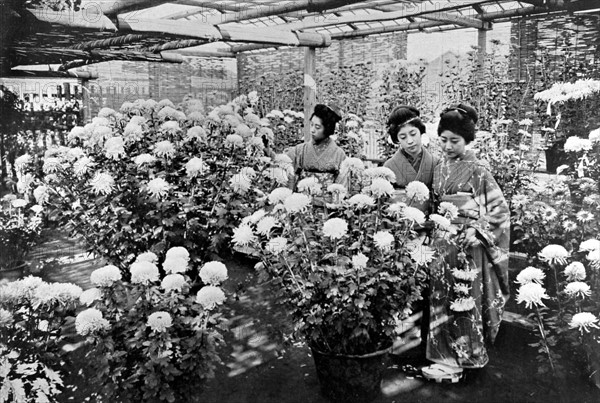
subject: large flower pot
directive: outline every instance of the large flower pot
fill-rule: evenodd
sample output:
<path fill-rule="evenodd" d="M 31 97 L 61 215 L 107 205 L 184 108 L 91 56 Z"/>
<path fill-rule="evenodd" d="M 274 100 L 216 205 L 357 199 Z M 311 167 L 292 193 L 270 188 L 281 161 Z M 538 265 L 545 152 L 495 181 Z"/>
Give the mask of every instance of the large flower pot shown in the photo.
<path fill-rule="evenodd" d="M 334 355 L 321 352 L 311 348 L 322 393 L 332 402 L 366 402 L 374 400 L 380 394 L 380 385 L 388 358 L 389 349 L 378 351 L 374 353 L 363 355 Z"/>

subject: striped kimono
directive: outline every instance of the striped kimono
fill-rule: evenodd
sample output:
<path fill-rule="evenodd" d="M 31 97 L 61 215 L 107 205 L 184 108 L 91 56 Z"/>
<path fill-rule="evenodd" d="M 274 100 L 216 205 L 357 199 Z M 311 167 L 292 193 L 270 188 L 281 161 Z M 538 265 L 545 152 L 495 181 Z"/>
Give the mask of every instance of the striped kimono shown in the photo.
<path fill-rule="evenodd" d="M 441 239 L 433 240 L 444 254 L 430 265 L 430 318 L 426 357 L 432 361 L 452 366 L 467 368 L 479 368 L 487 365 L 488 357 L 485 343 L 495 341 L 504 308 L 503 294 L 509 294 L 508 271 L 508 254 L 510 227 L 510 212 L 502 192 L 489 171 L 478 163 L 473 153 L 469 150 L 462 159 L 444 162 L 436 167 L 433 180 L 433 190 L 438 202 L 449 202 L 459 207 L 459 217 L 452 223 L 472 225 L 477 231 L 478 244 L 464 249 L 462 254 L 456 246 Z M 468 273 L 470 278 L 466 278 L 460 273 Z"/>
<path fill-rule="evenodd" d="M 295 191 L 295 184 L 300 180 L 306 177 L 316 176 L 325 189 L 329 184 L 336 183 L 345 184 L 345 178 L 340 173 L 340 165 L 347 158 L 345 153 L 332 139 L 328 138 L 316 145 L 312 141 L 303 143 L 295 146 L 285 152 L 293 162 L 295 177 L 290 185 Z"/>

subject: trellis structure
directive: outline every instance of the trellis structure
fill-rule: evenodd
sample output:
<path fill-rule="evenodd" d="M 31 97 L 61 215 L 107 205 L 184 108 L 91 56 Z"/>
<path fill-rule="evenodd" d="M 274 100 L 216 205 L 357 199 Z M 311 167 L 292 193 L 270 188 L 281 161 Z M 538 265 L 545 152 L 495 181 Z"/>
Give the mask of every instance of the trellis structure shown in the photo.
<path fill-rule="evenodd" d="M 329 46 L 332 41 L 400 31 L 434 32 L 465 28 L 477 28 L 479 33 L 478 44 L 481 59 L 485 53 L 486 33 L 496 22 L 504 22 L 516 17 L 598 11 L 600 6 L 599 0 L 536 0 L 532 1 L 446 0 L 306 0 L 288 1 L 260 0 L 255 2 L 182 0 L 64 0 L 46 4 L 44 0 L 0 0 L 0 76 L 15 75 L 11 69 L 19 65 L 44 64 L 58 64 L 63 75 L 77 75 L 71 69 L 82 65 L 112 60 L 133 60 L 178 63 L 182 61 L 180 54 L 207 57 L 235 57 L 237 53 L 284 46 L 305 46 L 305 112 L 311 110 L 315 101 L 315 48 Z M 150 11 L 155 7 L 167 3 L 187 6 L 184 10 L 167 13 Z M 218 41 L 227 43 L 229 50 L 206 49 L 204 45 Z"/>

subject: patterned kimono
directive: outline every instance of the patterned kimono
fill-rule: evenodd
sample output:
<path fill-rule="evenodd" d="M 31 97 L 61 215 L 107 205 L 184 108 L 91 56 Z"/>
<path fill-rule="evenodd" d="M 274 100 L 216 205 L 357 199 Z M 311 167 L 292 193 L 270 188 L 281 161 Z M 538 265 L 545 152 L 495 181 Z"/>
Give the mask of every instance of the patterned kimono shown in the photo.
<path fill-rule="evenodd" d="M 316 145 L 312 141 L 303 143 L 295 146 L 285 152 L 291 159 L 294 165 L 295 177 L 290 186 L 294 188 L 296 183 L 303 178 L 311 176 L 316 176 L 325 189 L 329 184 L 338 183 L 346 185 L 345 180 L 339 169 L 341 164 L 346 158 L 345 153 L 332 139 L 328 138 Z"/>
<path fill-rule="evenodd" d="M 433 190 L 439 202 L 449 202 L 459 207 L 459 217 L 452 222 L 458 225 L 473 226 L 477 231 L 477 237 L 481 242 L 475 246 L 467 247 L 461 252 L 456 246 L 439 239 L 435 241 L 446 253 L 431 264 L 430 271 L 430 320 L 426 354 L 429 360 L 447 365 L 468 368 L 479 368 L 487 365 L 488 357 L 485 342 L 493 342 L 497 334 L 504 308 L 503 294 L 509 294 L 508 272 L 509 210 L 503 194 L 489 171 L 478 163 L 473 153 L 469 150 L 462 159 L 444 162 L 436 167 L 433 180 Z M 464 273 L 469 273 L 466 279 Z"/>
<path fill-rule="evenodd" d="M 403 190 L 408 183 L 416 180 L 424 183 L 427 187 L 431 189 L 434 173 L 434 168 L 439 164 L 440 160 L 432 155 L 427 149 L 423 148 L 420 158 L 416 162 L 418 165 L 411 163 L 402 150 L 398 150 L 393 156 L 384 163 L 384 167 L 390 168 L 396 174 L 396 181 L 393 186 L 398 189 L 395 195 L 396 201 L 407 202 L 406 192 Z M 420 209 L 425 212 L 428 210 L 428 203 L 418 203 L 413 202 L 412 205 Z"/>

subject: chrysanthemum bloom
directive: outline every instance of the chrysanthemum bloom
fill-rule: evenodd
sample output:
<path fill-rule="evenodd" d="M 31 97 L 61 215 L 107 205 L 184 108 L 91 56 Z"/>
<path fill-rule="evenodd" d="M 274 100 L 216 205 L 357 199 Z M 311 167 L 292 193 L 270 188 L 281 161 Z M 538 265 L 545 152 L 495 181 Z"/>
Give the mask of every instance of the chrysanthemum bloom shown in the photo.
<path fill-rule="evenodd" d="M 39 205 L 35 204 L 37 205 L 35 205 L 29 208 L 35 213 L 38 214 L 42 212 L 43 211 L 43 207 Z"/>
<path fill-rule="evenodd" d="M 531 282 L 523 285 L 519 288 L 518 293 L 516 299 L 517 303 L 525 303 L 527 308 L 532 308 L 533 305 L 538 306 L 545 306 L 541 299 L 547 299 L 550 297 L 546 294 L 546 290 L 539 284 L 535 282 Z"/>
<path fill-rule="evenodd" d="M 456 312 L 465 312 L 471 310 L 476 307 L 475 306 L 475 302 L 473 298 L 473 297 L 468 296 L 470 297 L 463 298 L 459 298 L 453 301 L 450 306 L 450 309 Z"/>
<path fill-rule="evenodd" d="M 378 178 L 383 178 L 393 183 L 396 179 L 395 173 L 390 169 L 386 167 L 374 167 L 370 168 L 364 170 L 364 175 L 371 179 Z"/>
<path fill-rule="evenodd" d="M 84 336 L 94 333 L 100 330 L 104 330 L 110 328 L 110 324 L 107 320 L 103 318 L 102 312 L 94 308 L 88 308 L 77 315 L 75 322 L 76 331 L 79 335 Z"/>
<path fill-rule="evenodd" d="M 440 229 L 445 230 L 450 230 L 451 226 L 451 224 L 450 220 L 445 217 L 442 216 L 437 214 L 431 214 L 429 218 L 432 221 L 438 225 Z"/>
<path fill-rule="evenodd" d="M 545 277 L 545 273 L 541 269 L 529 266 L 524 269 L 518 274 L 516 278 L 516 282 L 522 285 L 530 283 L 535 282 L 541 285 L 543 282 Z"/>
<path fill-rule="evenodd" d="M 543 260 L 551 264 L 566 264 L 566 259 L 569 255 L 568 251 L 563 247 L 559 245 L 552 244 L 543 248 L 541 252 L 538 253 L 538 256 Z"/>
<path fill-rule="evenodd" d="M 600 128 L 593 130 L 589 133 L 588 139 L 593 143 L 595 143 L 600 142 Z"/>
<path fill-rule="evenodd" d="M 598 318 L 593 314 L 589 312 L 581 312 L 575 314 L 572 318 L 569 326 L 572 328 L 578 328 L 582 332 L 590 332 L 590 328 L 600 329 L 600 328 L 596 323 L 598 322 Z"/>
<path fill-rule="evenodd" d="M 169 159 L 173 157 L 175 155 L 176 151 L 174 146 L 170 141 L 166 140 L 159 142 L 155 144 L 154 148 L 154 152 L 153 150 L 155 156 Z"/>
<path fill-rule="evenodd" d="M 520 194 L 518 194 L 514 196 L 511 201 L 514 206 L 523 206 L 529 203 L 531 201 L 530 200 L 526 195 Z"/>
<path fill-rule="evenodd" d="M 178 122 L 176 121 L 167 121 L 162 124 L 159 128 L 159 130 L 165 133 L 175 134 L 182 130 L 181 129 Z"/>
<path fill-rule="evenodd" d="M 567 284 L 565 288 L 565 292 L 570 296 L 578 296 L 582 298 L 589 297 L 591 294 L 591 290 L 589 285 L 583 282 L 579 281 L 575 281 Z"/>
<path fill-rule="evenodd" d="M 242 224 L 234 229 L 233 232 L 232 241 L 235 245 L 240 246 L 246 246 L 252 242 L 254 242 L 256 238 L 250 226 L 246 224 Z"/>
<path fill-rule="evenodd" d="M 33 296 L 33 300 L 34 306 L 45 305 L 51 306 L 56 304 L 67 305 L 78 301 L 83 291 L 79 286 L 69 283 L 44 283 L 37 287 Z"/>
<path fill-rule="evenodd" d="M 451 220 L 455 219 L 458 215 L 459 210 L 457 206 L 449 202 L 441 202 L 438 208 L 438 210 L 439 214 L 443 216 L 447 216 L 448 219 Z"/>
<path fill-rule="evenodd" d="M 225 146 L 230 147 L 243 147 L 244 143 L 243 139 L 240 135 L 236 134 L 231 134 L 226 136 L 225 142 Z"/>
<path fill-rule="evenodd" d="M 310 195 L 320 195 L 322 192 L 322 186 L 316 177 L 312 176 L 310 177 L 304 178 L 297 183 L 297 187 L 300 192 L 304 192 Z"/>
<path fill-rule="evenodd" d="M 161 282 L 161 288 L 167 291 L 171 291 L 175 290 L 177 291 L 181 291 L 186 283 L 184 276 L 180 274 L 176 273 L 174 274 L 169 274 L 165 276 Z"/>
<path fill-rule="evenodd" d="M 599 269 L 600 267 L 600 250 L 591 250 L 586 257 L 592 264 L 594 268 Z"/>
<path fill-rule="evenodd" d="M 53 173 L 58 172 L 61 168 L 61 161 L 59 158 L 49 157 L 51 158 L 46 158 L 44 161 L 43 168 L 42 168 L 44 173 L 48 174 L 49 173 Z"/>
<path fill-rule="evenodd" d="M 567 139 L 563 147 L 565 151 L 569 152 L 573 152 L 588 151 L 592 149 L 592 142 L 588 139 L 584 139 L 576 136 L 572 136 Z"/>
<path fill-rule="evenodd" d="M 157 160 L 156 157 L 150 154 L 146 153 L 138 155 L 134 159 L 134 163 L 139 167 L 140 167 L 147 164 L 151 164 L 155 162 Z"/>
<path fill-rule="evenodd" d="M 418 224 L 423 224 L 425 221 L 425 214 L 420 210 L 414 207 L 404 207 L 402 214 L 403 212 L 403 218 L 416 222 Z"/>
<path fill-rule="evenodd" d="M 344 185 L 338 184 L 333 183 L 335 184 L 331 184 L 327 187 L 327 191 L 331 193 L 340 195 L 342 197 L 348 193 L 348 191 Z"/>
<path fill-rule="evenodd" d="M 394 191 L 393 185 L 386 179 L 379 177 L 375 177 L 372 181 L 370 186 L 368 186 L 368 190 L 371 192 L 374 197 L 378 198 L 384 196 L 390 196 Z"/>
<path fill-rule="evenodd" d="M 349 198 L 347 201 L 348 204 L 356 208 L 360 208 L 371 207 L 375 205 L 375 201 L 374 198 L 368 195 L 364 194 L 360 193 L 362 194 L 356 194 Z"/>
<path fill-rule="evenodd" d="M 186 173 L 189 178 L 195 177 L 199 175 L 203 175 L 208 169 L 208 166 L 204 163 L 202 159 L 197 157 L 194 157 L 188 161 L 185 165 Z"/>
<path fill-rule="evenodd" d="M 288 183 L 288 175 L 285 168 L 277 166 L 275 167 L 269 167 L 263 171 L 263 175 L 281 185 L 284 185 Z"/>
<path fill-rule="evenodd" d="M 542 218 L 547 221 L 550 221 L 555 219 L 557 215 L 557 213 L 555 209 L 551 207 L 548 207 L 542 211 Z"/>
<path fill-rule="evenodd" d="M 244 218 L 246 224 L 250 223 L 255 224 L 263 218 L 267 214 L 265 210 L 261 208 L 253 213 L 251 215 Z"/>
<path fill-rule="evenodd" d="M 365 171 L 365 167 L 363 162 L 360 158 L 351 157 L 345 159 L 340 166 L 340 172 L 347 172 L 353 174 L 359 174 Z"/>
<path fill-rule="evenodd" d="M 594 239 L 588 239 L 588 240 L 581 242 L 580 246 L 579 247 L 579 251 L 587 251 L 587 252 L 595 250 L 600 250 L 600 240 Z"/>
<path fill-rule="evenodd" d="M 142 100 L 141 106 L 144 110 L 149 111 L 154 111 L 158 106 L 158 102 L 152 99 L 148 99 L 146 100 Z"/>
<path fill-rule="evenodd" d="M 15 159 L 14 164 L 16 170 L 21 170 L 26 166 L 32 162 L 32 159 L 31 155 L 27 154 L 23 154 Z"/>
<path fill-rule="evenodd" d="M 257 174 L 255 170 L 253 168 L 249 167 L 242 167 L 239 173 L 244 176 L 245 176 L 251 180 L 255 178 Z"/>
<path fill-rule="evenodd" d="M 90 278 L 92 284 L 99 287 L 107 287 L 112 285 L 116 281 L 121 280 L 122 276 L 119 268 L 113 265 L 108 265 L 101 268 L 97 269 L 91 273 Z"/>
<path fill-rule="evenodd" d="M 114 178 L 109 173 L 103 172 L 97 172 L 91 180 L 90 178 L 90 184 L 95 195 L 101 194 L 106 195 L 112 192 L 114 188 L 115 184 Z"/>
<path fill-rule="evenodd" d="M 224 293 L 222 289 L 218 287 L 214 286 L 207 285 L 198 291 L 196 298 L 197 303 L 198 303 L 205 309 L 210 310 L 223 303 L 226 298 Z"/>
<path fill-rule="evenodd" d="M 301 212 L 309 206 L 311 202 L 311 198 L 305 194 L 297 193 L 293 193 L 285 199 L 283 204 L 286 211 L 290 213 L 294 213 Z"/>
<path fill-rule="evenodd" d="M 177 258 L 181 258 L 185 260 L 188 264 L 189 263 L 190 255 L 188 251 L 185 247 L 179 246 L 174 246 L 176 247 L 171 247 L 166 253 L 165 259 Z"/>
<path fill-rule="evenodd" d="M 282 119 L 285 117 L 283 113 L 279 110 L 273 110 L 267 114 L 266 117 L 270 117 Z"/>
<path fill-rule="evenodd" d="M 75 161 L 85 155 L 84 150 L 80 147 L 75 147 L 69 149 L 66 154 L 65 157 L 69 162 Z"/>
<path fill-rule="evenodd" d="M 291 165 L 294 163 L 293 162 L 289 156 L 285 154 L 276 154 L 274 157 L 273 162 L 277 165 L 281 167 L 284 166 Z"/>
<path fill-rule="evenodd" d="M 421 201 L 425 201 L 429 199 L 429 190 L 425 184 L 419 181 L 412 181 L 406 186 L 406 190 L 409 200 L 413 200 L 421 202 Z"/>
<path fill-rule="evenodd" d="M 90 157 L 84 156 L 79 159 L 73 164 L 73 170 L 76 176 L 80 177 L 86 174 L 89 170 L 93 168 L 96 164 Z"/>
<path fill-rule="evenodd" d="M 159 271 L 156 265 L 152 263 L 148 262 L 135 262 L 130 266 L 131 279 L 131 283 L 136 284 L 145 284 L 159 280 Z"/>
<path fill-rule="evenodd" d="M 12 325 L 13 321 L 13 316 L 11 312 L 2 308 L 0 308 L 0 328 L 5 327 Z"/>
<path fill-rule="evenodd" d="M 177 123 L 175 120 L 181 121 L 186 119 L 186 115 L 182 112 L 175 109 L 174 106 L 168 105 L 161 108 L 157 114 L 158 119 L 163 120 L 168 119 L 172 119 L 172 120 L 164 123 Z M 164 122 L 161 126 L 161 131 L 163 128 Z M 177 125 L 178 129 L 179 127 L 178 123 Z M 166 129 L 170 130 L 171 128 Z"/>
<path fill-rule="evenodd" d="M 185 258 L 179 257 L 166 257 L 162 265 L 163 270 L 167 273 L 185 273 L 188 269 L 188 262 Z"/>
<path fill-rule="evenodd" d="M 581 222 L 588 222 L 593 220 L 594 218 L 594 214 L 588 211 L 584 210 L 580 211 L 576 214 L 576 216 L 577 220 Z"/>
<path fill-rule="evenodd" d="M 123 132 L 126 142 L 131 143 L 136 142 L 142 139 L 144 134 L 142 126 L 130 121 L 125 127 Z"/>
<path fill-rule="evenodd" d="M 250 188 L 252 184 L 250 178 L 244 175 L 240 174 L 235 174 L 230 178 L 229 182 L 234 192 L 242 194 L 246 193 Z"/>
<path fill-rule="evenodd" d="M 82 292 L 80 296 L 80 302 L 86 306 L 90 306 L 93 302 L 102 298 L 102 293 L 100 289 L 94 287 L 94 288 L 89 289 Z"/>
<path fill-rule="evenodd" d="M 564 273 L 567 278 L 567 281 L 583 281 L 586 277 L 586 271 L 584 265 L 580 262 L 573 262 L 564 269 Z"/>
<path fill-rule="evenodd" d="M 167 312 L 162 311 L 158 311 L 151 314 L 148 318 L 147 322 L 147 326 L 151 328 L 154 332 L 163 332 L 172 326 L 172 319 L 171 315 Z"/>
<path fill-rule="evenodd" d="M 164 179 L 160 178 L 155 178 L 150 180 L 146 186 L 147 192 L 153 197 L 159 199 L 163 198 L 167 196 L 170 188 L 170 186 Z"/>
<path fill-rule="evenodd" d="M 396 202 L 388 206 L 388 213 L 397 218 L 401 217 L 403 214 L 404 209 L 408 206 L 405 203 L 401 202 Z"/>
<path fill-rule="evenodd" d="M 455 283 L 453 287 L 454 292 L 457 294 L 466 296 L 469 295 L 471 288 L 470 286 L 464 283 Z"/>
<path fill-rule="evenodd" d="M 206 132 L 204 128 L 200 126 L 196 126 L 189 128 L 186 134 L 186 140 L 189 141 L 194 140 L 203 141 L 205 140 L 207 136 Z"/>
<path fill-rule="evenodd" d="M 23 199 L 16 199 L 11 202 L 12 207 L 17 208 L 21 208 L 26 206 L 28 202 Z"/>
<path fill-rule="evenodd" d="M 478 273 L 477 269 L 465 269 L 453 268 L 451 271 L 452 275 L 459 280 L 466 281 L 474 281 L 477 277 Z"/>
<path fill-rule="evenodd" d="M 278 255 L 286 249 L 288 243 L 286 238 L 282 237 L 275 237 L 269 241 L 265 247 L 266 250 L 274 255 Z"/>
<path fill-rule="evenodd" d="M 137 256 L 135 261 L 137 262 L 146 261 L 155 264 L 159 263 L 158 262 L 158 256 L 154 253 L 149 251 L 147 252 L 141 253 L 141 254 Z"/>
<path fill-rule="evenodd" d="M 324 222 L 322 230 L 324 235 L 332 239 L 339 239 L 346 235 L 348 230 L 348 226 L 347 222 L 343 219 L 339 218 L 331 218 Z"/>
<path fill-rule="evenodd" d="M 394 239 L 393 235 L 387 231 L 379 231 L 373 235 L 373 240 L 376 246 L 377 247 L 382 250 L 389 250 L 392 246 Z"/>
<path fill-rule="evenodd" d="M 41 205 L 48 200 L 49 195 L 48 194 L 48 190 L 46 186 L 41 185 L 35 188 L 33 192 L 33 193 L 37 203 Z"/>
<path fill-rule="evenodd" d="M 122 158 L 125 154 L 124 143 L 123 138 L 119 136 L 112 137 L 107 139 L 104 145 L 104 149 L 106 157 L 114 160 L 118 160 Z"/>
<path fill-rule="evenodd" d="M 570 220 L 567 220 L 562 223 L 563 228 L 568 232 L 571 232 L 577 229 L 577 224 L 574 222 Z"/>
<path fill-rule="evenodd" d="M 223 263 L 216 261 L 212 261 L 204 264 L 200 270 L 199 275 L 204 284 L 209 285 L 215 286 L 220 284 L 224 281 L 228 279 L 228 275 L 227 268 Z"/>
<path fill-rule="evenodd" d="M 365 269 L 367 266 L 368 260 L 369 260 L 367 256 L 366 256 L 362 253 L 358 253 L 352 257 L 352 265 L 357 269 Z"/>
<path fill-rule="evenodd" d="M 17 183 L 17 191 L 20 193 L 25 194 L 29 193 L 29 191 L 31 187 L 35 180 L 34 176 L 30 173 L 29 173 L 21 175 L 21 176 Z"/>
<path fill-rule="evenodd" d="M 258 233 L 265 236 L 268 235 L 272 228 L 276 226 L 278 222 L 274 217 L 270 216 L 267 216 L 263 218 L 257 223 L 256 229 Z"/>
<path fill-rule="evenodd" d="M 288 196 L 292 195 L 292 190 L 286 187 L 280 187 L 275 189 L 269 194 L 268 199 L 270 204 L 275 204 L 283 202 Z"/>

